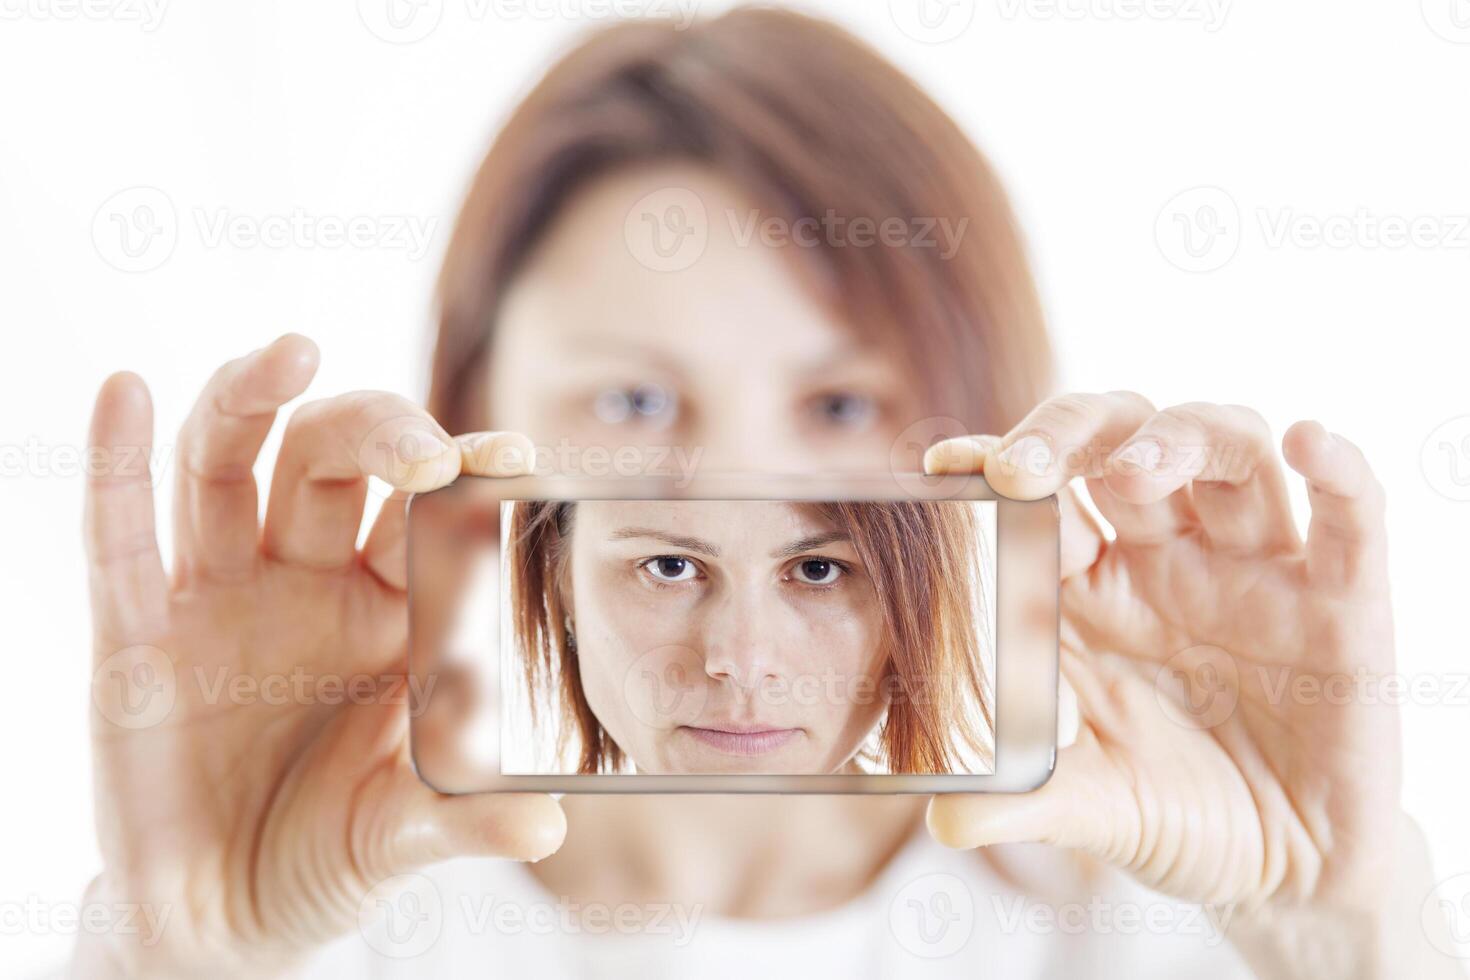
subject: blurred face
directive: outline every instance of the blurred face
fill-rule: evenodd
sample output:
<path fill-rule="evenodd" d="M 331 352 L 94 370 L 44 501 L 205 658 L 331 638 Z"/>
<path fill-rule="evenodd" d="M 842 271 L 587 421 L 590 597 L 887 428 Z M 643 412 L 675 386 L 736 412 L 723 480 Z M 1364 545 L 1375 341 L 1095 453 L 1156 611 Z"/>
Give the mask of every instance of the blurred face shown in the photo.
<path fill-rule="evenodd" d="M 787 256 L 748 229 L 764 218 L 719 176 L 693 166 L 661 165 L 612 174 L 588 185 L 567 205 L 509 288 L 497 324 L 489 385 L 492 426 L 526 432 L 560 472 L 597 476 L 619 474 L 599 452 L 621 450 L 625 466 L 683 472 L 691 466 L 713 471 L 843 471 L 885 468 L 901 428 L 916 417 L 917 398 L 891 359 L 860 343 L 846 326 L 829 318 L 809 297 Z M 701 252 L 662 272 L 648 236 L 659 232 L 670 245 L 674 228 L 688 227 L 690 208 L 665 211 L 659 201 L 689 202 L 691 191 L 703 206 L 708 237 Z"/>
<path fill-rule="evenodd" d="M 565 205 L 507 289 L 497 320 L 488 381 L 491 427 L 526 432 L 538 446 L 541 466 L 580 476 L 632 475 L 608 465 L 616 457 L 640 471 L 837 472 L 888 468 L 897 436 L 917 415 L 918 396 L 890 357 L 870 347 L 813 301 L 790 256 L 747 231 L 764 218 L 724 177 L 695 165 L 668 163 L 624 170 L 590 182 Z M 831 772 L 848 761 L 881 713 L 870 696 L 860 710 L 841 702 L 874 667 L 877 640 L 861 568 L 834 584 L 816 581 L 780 549 L 821 532 L 805 515 L 769 506 L 679 516 L 648 502 L 646 514 L 607 513 L 607 504 L 579 504 L 572 562 L 579 650 L 586 694 L 604 726 L 644 771 Z M 845 673 L 841 693 L 800 711 L 751 696 L 797 674 L 820 674 Z M 704 212 L 702 247 L 669 265 L 655 248 L 692 223 L 692 198 Z M 655 539 L 614 535 L 629 527 L 678 532 L 718 546 L 719 558 Z M 822 554 L 839 562 L 855 557 L 845 543 L 832 542 Z M 917 467 L 917 453 L 898 465 Z"/>
<path fill-rule="evenodd" d="M 573 516 L 566 587 L 584 692 L 599 721 L 640 771 L 656 773 L 832 773 L 843 769 L 877 725 L 883 711 L 881 618 L 868 572 L 847 536 L 807 507 L 771 501 L 599 501 L 578 503 Z"/>

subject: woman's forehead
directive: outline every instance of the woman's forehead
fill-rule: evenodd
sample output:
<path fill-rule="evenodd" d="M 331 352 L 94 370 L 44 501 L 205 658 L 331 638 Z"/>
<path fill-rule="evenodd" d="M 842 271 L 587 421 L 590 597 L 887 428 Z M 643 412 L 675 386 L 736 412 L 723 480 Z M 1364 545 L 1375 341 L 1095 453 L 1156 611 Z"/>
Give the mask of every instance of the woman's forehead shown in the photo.
<path fill-rule="evenodd" d="M 773 218 L 717 173 L 688 165 L 656 164 L 595 178 L 569 201 L 510 283 L 497 319 L 497 358 L 539 358 L 555 352 L 557 362 L 661 359 L 686 363 L 759 361 L 823 369 L 836 360 L 879 351 L 816 298 L 803 270 L 820 257 L 795 246 L 774 247 L 749 230 Z M 683 231 L 664 229 L 670 248 L 678 235 L 698 234 L 697 246 L 674 268 L 653 263 L 629 237 L 644 217 L 656 225 L 672 221 Z"/>
<path fill-rule="evenodd" d="M 576 528 L 596 538 L 633 538 L 643 531 L 681 535 L 718 536 L 733 543 L 748 539 L 805 535 L 834 529 L 834 525 L 809 503 L 777 501 L 601 500 L 580 502 L 577 506 Z"/>

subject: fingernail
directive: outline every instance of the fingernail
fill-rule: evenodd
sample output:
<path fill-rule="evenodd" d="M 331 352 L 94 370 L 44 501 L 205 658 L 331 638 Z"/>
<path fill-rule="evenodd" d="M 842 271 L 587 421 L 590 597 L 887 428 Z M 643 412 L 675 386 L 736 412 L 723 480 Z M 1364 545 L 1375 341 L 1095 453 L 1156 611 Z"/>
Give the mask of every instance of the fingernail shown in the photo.
<path fill-rule="evenodd" d="M 1145 438 L 1128 443 L 1113 456 L 1113 465 L 1126 474 L 1155 474 L 1162 468 L 1165 453 L 1162 444 L 1155 439 Z"/>
<path fill-rule="evenodd" d="M 1009 467 L 1040 477 L 1048 475 L 1052 468 L 1054 458 L 1050 447 L 1044 439 L 1038 436 L 1028 435 L 1019 439 L 1003 451 L 998 458 Z"/>

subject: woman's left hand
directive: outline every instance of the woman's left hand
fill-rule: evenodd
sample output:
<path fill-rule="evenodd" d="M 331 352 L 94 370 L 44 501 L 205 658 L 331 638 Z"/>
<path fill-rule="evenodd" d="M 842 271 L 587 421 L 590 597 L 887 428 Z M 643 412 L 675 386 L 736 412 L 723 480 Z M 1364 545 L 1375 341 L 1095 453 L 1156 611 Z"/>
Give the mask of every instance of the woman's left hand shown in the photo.
<path fill-rule="evenodd" d="M 1058 493 L 1062 516 L 1062 671 L 1076 698 L 1081 723 L 1075 743 L 1061 750 L 1052 780 L 1030 795 L 943 795 L 932 800 L 928 825 L 939 840 L 956 848 L 1030 840 L 1083 849 L 1129 872 L 1147 886 L 1186 900 L 1236 905 L 1239 916 L 1260 921 L 1303 908 L 1349 923 L 1380 915 L 1394 875 L 1401 760 L 1396 692 L 1380 686 L 1394 671 L 1393 633 L 1387 574 L 1383 491 L 1359 448 L 1315 422 L 1297 422 L 1281 440 L 1286 463 L 1306 480 L 1312 518 L 1304 541 L 1293 523 L 1281 459 L 1263 417 L 1244 406 L 1189 403 L 1159 411 L 1141 394 L 1114 392 L 1056 397 L 1035 409 L 1010 434 L 948 440 L 929 449 L 927 472 L 982 472 L 997 494 L 1026 500 Z M 1078 476 L 1116 536 L 1108 540 L 1067 485 Z"/>

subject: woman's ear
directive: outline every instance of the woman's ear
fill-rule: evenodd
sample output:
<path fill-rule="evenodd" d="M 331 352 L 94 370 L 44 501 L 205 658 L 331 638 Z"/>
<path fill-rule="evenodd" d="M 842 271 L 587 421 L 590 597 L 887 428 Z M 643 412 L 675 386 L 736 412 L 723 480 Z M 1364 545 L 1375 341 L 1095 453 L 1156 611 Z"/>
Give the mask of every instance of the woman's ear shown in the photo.
<path fill-rule="evenodd" d="M 562 625 L 565 643 L 569 651 L 574 653 L 577 649 L 577 636 L 573 608 L 571 602 L 571 588 L 558 585 L 558 597 L 562 612 Z"/>
<path fill-rule="evenodd" d="M 569 563 L 564 553 L 555 560 L 551 569 L 551 589 L 548 598 L 549 612 L 552 617 L 560 617 L 548 625 L 553 629 L 560 627 L 564 644 L 569 652 L 576 652 L 576 634 L 574 610 L 568 567 Z"/>
<path fill-rule="evenodd" d="M 572 587 L 570 555 L 564 553 L 557 562 L 554 570 L 556 595 L 563 617 L 563 625 L 568 633 L 575 635 L 575 618 L 574 591 Z"/>

